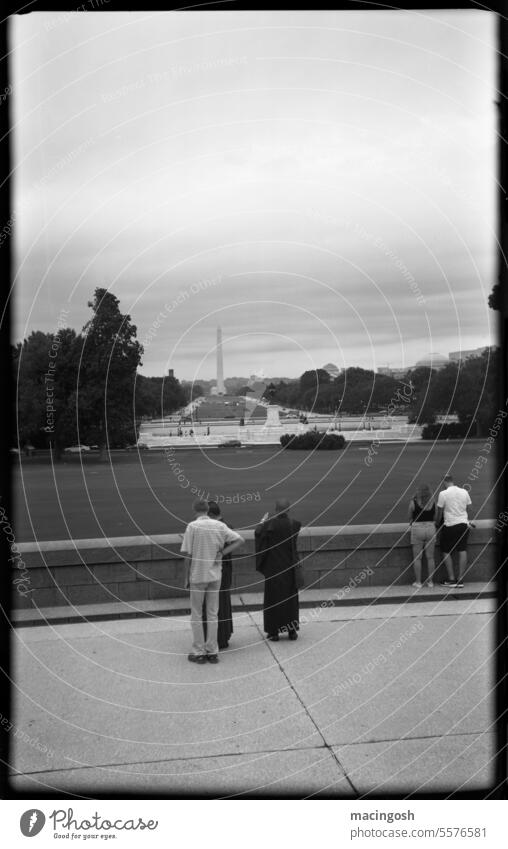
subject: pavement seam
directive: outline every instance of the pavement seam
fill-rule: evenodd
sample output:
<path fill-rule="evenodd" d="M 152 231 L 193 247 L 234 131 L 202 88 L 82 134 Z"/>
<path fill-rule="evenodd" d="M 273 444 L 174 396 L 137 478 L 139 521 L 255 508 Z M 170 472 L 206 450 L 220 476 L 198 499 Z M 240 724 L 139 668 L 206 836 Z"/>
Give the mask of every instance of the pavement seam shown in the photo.
<path fill-rule="evenodd" d="M 278 749 L 256 750 L 241 752 L 225 752 L 203 755 L 197 755 L 169 757 L 147 761 L 118 762 L 101 764 L 85 764 L 77 766 L 67 767 L 60 767 L 49 769 L 26 772 L 18 772 L 13 775 L 26 775 L 49 774 L 55 772 L 62 772 L 79 771 L 89 769 L 106 769 L 110 767 L 138 766 L 141 764 L 149 764 L 170 763 L 180 761 L 203 760 L 225 758 L 243 757 L 276 754 L 284 752 L 320 751 L 329 747 L 325 745 L 320 746 L 309 746 L 291 747 L 283 749 Z"/>
<path fill-rule="evenodd" d="M 374 745 L 380 743 L 423 740 L 428 739 L 440 739 L 444 735 L 423 735 L 418 737 L 386 738 L 373 740 L 326 744 L 326 741 L 320 746 L 307 746 L 291 747 L 283 749 L 271 749 L 240 752 L 229 752 L 204 755 L 179 756 L 143 761 L 143 764 L 171 763 L 176 761 L 199 760 L 253 756 L 286 752 L 319 751 L 323 749 L 329 750 L 333 747 L 341 747 L 363 745 Z M 126 762 L 116 762 L 97 764 L 86 764 L 69 767 L 57 767 L 53 769 L 36 770 L 23 772 L 19 771 L 13 773 L 10 777 L 50 774 L 56 772 L 71 772 L 92 769 L 106 769 L 110 767 L 138 766 L 140 761 L 128 761 Z M 456 732 L 445 736 L 449 737 L 480 736 L 486 734 L 495 733 L 488 731 L 472 731 L 468 732 Z"/>
<path fill-rule="evenodd" d="M 337 765 L 341 773 L 350 785 L 357 799 L 360 795 L 332 747 L 328 745 L 320 729 L 309 712 L 305 704 L 300 697 L 272 648 L 269 641 L 267 641 L 262 631 L 251 615 L 251 611 L 247 611 L 249 618 L 251 618 L 254 625 L 273 658 L 283 676 L 286 680 L 289 687 L 302 707 L 309 720 L 314 727 L 320 737 L 323 741 L 323 747 L 312 747 L 315 748 L 325 748 L 329 753 Z M 243 597 L 240 596 L 241 601 L 243 604 Z"/>

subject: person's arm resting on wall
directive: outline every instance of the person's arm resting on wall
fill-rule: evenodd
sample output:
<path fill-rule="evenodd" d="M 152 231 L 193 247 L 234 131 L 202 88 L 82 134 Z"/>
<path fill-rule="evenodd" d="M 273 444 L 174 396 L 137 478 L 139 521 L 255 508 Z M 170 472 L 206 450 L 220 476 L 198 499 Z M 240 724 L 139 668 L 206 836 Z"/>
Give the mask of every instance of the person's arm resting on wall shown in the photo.
<path fill-rule="evenodd" d="M 243 537 L 239 534 L 231 529 L 226 527 L 226 531 L 225 538 L 226 544 L 222 552 L 222 556 L 226 555 L 230 553 L 238 548 L 243 545 L 245 541 Z"/>
<path fill-rule="evenodd" d="M 412 524 L 413 520 L 415 505 L 414 499 L 411 499 L 409 503 L 408 514 L 408 520 L 410 525 Z"/>
<path fill-rule="evenodd" d="M 445 491 L 441 491 L 438 497 L 437 505 L 435 517 L 435 524 L 437 528 L 441 523 L 443 515 L 445 502 L 444 495 Z"/>

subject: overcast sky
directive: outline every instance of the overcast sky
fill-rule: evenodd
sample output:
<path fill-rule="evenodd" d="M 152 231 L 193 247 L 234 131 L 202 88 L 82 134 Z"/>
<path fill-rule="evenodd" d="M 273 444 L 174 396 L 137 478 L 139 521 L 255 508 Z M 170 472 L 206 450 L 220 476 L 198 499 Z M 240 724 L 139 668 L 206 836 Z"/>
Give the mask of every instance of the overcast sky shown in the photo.
<path fill-rule="evenodd" d="M 163 13 L 33 13 L 13 19 L 11 28 L 16 226 L 15 335 L 19 340 L 35 329 L 56 332 L 61 321 L 80 330 L 91 314 L 87 306 L 96 286 L 106 286 L 118 296 L 122 311 L 130 314 L 145 347 L 142 374 L 161 375 L 171 366 L 180 379 L 213 378 L 216 325 L 223 327 L 225 376 L 264 373 L 293 376 L 329 362 L 373 368 L 410 365 L 429 352 L 474 348 L 495 341 L 495 316 L 486 303 L 495 278 L 496 92 L 495 16 L 482 12 L 217 12 Z"/>

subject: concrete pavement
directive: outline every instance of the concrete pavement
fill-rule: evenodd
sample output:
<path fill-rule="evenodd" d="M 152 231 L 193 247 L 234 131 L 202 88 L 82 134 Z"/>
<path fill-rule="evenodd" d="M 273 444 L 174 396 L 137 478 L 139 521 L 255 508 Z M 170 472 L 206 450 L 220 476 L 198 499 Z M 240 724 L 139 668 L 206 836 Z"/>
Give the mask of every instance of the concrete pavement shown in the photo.
<path fill-rule="evenodd" d="M 320 608 L 323 592 L 303 609 L 299 641 L 267 643 L 262 632 L 262 612 L 236 604 L 233 639 L 217 666 L 189 664 L 190 629 L 187 615 L 38 626 L 14 630 L 13 675 L 15 687 L 11 735 L 12 787 L 33 794 L 55 790 L 89 798 L 102 793 L 249 795 L 353 796 L 485 790 L 493 782 L 493 613 L 495 601 L 482 586 L 469 587 L 469 598 L 448 597 L 437 591 L 431 600 L 387 598 L 382 605 L 358 598 L 355 604 Z M 175 613 L 182 608 L 183 599 L 175 601 Z"/>

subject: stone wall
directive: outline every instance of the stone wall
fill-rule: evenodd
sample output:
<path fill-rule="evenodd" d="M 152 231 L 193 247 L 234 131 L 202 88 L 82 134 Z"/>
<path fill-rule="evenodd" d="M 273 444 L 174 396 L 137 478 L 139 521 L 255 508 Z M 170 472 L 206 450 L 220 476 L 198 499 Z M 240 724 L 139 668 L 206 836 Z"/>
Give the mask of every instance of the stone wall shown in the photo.
<path fill-rule="evenodd" d="M 162 599 L 187 595 L 183 582 L 183 561 L 179 553 L 182 536 L 173 534 L 150 537 L 143 536 L 18 544 L 21 559 L 28 576 L 22 587 L 31 589 L 29 593 L 13 592 L 13 608 L 90 604 L 104 602 Z M 315 527 L 303 528 L 299 538 L 299 548 L 306 571 L 306 588 L 311 589 L 342 587 L 349 585 L 384 586 L 395 584 L 411 584 L 413 580 L 412 555 L 407 524 L 387 524 L 338 527 Z M 496 567 L 493 520 L 478 521 L 470 536 L 468 581 L 490 580 L 495 575 Z M 255 571 L 253 531 L 244 531 L 245 546 L 233 555 L 234 566 L 233 591 L 245 593 L 258 592 L 262 589 L 262 577 Z M 439 549 L 436 549 L 436 564 L 440 563 Z M 439 578 L 446 577 L 441 565 Z M 12 569 L 13 580 L 19 571 Z"/>

